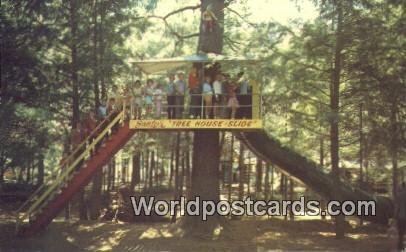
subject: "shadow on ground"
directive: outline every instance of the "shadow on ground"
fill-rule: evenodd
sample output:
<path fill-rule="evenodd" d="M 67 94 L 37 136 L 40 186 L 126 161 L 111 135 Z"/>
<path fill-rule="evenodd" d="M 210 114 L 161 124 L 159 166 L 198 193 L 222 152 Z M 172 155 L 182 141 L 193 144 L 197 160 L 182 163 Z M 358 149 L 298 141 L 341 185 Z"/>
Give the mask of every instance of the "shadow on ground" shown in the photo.
<path fill-rule="evenodd" d="M 374 226 L 364 226 L 360 228 L 349 227 L 347 238 L 340 240 L 334 239 L 334 228 L 331 222 L 316 220 L 304 220 L 286 221 L 275 218 L 271 219 L 248 218 L 237 221 L 230 221 L 228 226 L 224 229 L 212 240 L 203 240 L 195 238 L 182 238 L 182 232 L 176 225 L 165 223 L 141 224 L 135 224 L 91 221 L 71 223 L 61 222 L 53 222 L 46 231 L 30 238 L 22 239 L 13 237 L 14 227 L 12 222 L 1 221 L 0 230 L 2 235 L 0 239 L 0 251 L 125 251 L 248 251 L 286 250 L 355 251 L 387 251 L 387 244 L 385 232 L 382 228 Z"/>

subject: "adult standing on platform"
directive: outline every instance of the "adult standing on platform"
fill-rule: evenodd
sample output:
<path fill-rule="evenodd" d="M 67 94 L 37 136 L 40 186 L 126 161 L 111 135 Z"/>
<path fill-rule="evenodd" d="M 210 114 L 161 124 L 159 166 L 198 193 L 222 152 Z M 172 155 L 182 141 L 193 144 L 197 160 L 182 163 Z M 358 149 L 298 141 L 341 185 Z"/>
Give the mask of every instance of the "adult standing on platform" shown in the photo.
<path fill-rule="evenodd" d="M 244 72 L 240 72 L 237 76 L 239 84 L 239 94 L 237 98 L 241 107 L 237 116 L 237 118 L 243 118 L 248 119 L 246 118 L 251 118 L 250 112 L 252 109 L 250 105 L 252 104 L 249 94 L 249 84 L 248 80 L 244 77 Z"/>
<path fill-rule="evenodd" d="M 220 73 L 218 73 L 215 78 L 215 80 L 213 83 L 213 91 L 214 95 L 213 100 L 214 107 L 213 108 L 213 113 L 215 118 L 222 118 L 224 113 L 223 108 L 224 110 L 223 98 L 223 82 L 222 84 L 223 79 L 223 75 Z"/>
<path fill-rule="evenodd" d="M 404 246 L 403 239 L 406 228 L 406 185 L 404 181 L 402 184 L 401 190 L 397 193 L 395 205 L 396 205 L 396 215 L 395 215 L 397 223 L 398 233 L 398 250 L 402 252 L 405 247 Z"/>
<path fill-rule="evenodd" d="M 176 94 L 175 101 L 175 118 L 178 119 L 182 119 L 183 115 L 184 105 L 184 98 L 186 89 L 186 85 L 185 76 L 184 72 L 180 71 L 178 72 L 177 73 L 177 79 L 174 86 L 175 88 L 175 96 Z"/>
<path fill-rule="evenodd" d="M 167 102 L 167 107 L 168 119 L 174 119 L 175 117 L 175 106 L 174 108 L 175 102 L 175 93 L 174 82 L 175 78 L 174 74 L 170 73 L 168 77 L 169 80 L 166 86 Z"/>
<path fill-rule="evenodd" d="M 200 109 L 201 101 L 199 80 L 198 75 L 197 69 L 194 65 L 190 72 L 188 77 L 188 81 L 189 93 L 191 98 L 190 107 L 190 113 L 191 117 L 196 118 L 198 117 L 200 113 Z"/>
<path fill-rule="evenodd" d="M 133 116 L 133 120 L 134 119 L 138 120 L 141 119 L 142 113 L 142 89 L 140 80 L 136 80 L 135 83 L 134 87 L 132 91 L 133 99 L 133 105 L 134 107 L 132 112 Z"/>

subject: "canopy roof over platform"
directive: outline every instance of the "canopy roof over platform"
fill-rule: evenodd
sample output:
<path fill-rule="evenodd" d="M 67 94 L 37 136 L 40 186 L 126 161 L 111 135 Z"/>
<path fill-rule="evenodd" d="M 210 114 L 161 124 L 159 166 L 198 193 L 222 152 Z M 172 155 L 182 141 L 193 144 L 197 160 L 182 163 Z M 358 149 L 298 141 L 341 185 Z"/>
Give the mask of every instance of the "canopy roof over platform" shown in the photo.
<path fill-rule="evenodd" d="M 147 74 L 151 74 L 163 71 L 167 71 L 175 69 L 192 63 L 225 62 L 247 64 L 251 64 L 260 60 L 256 59 L 252 59 L 243 57 L 229 56 L 211 53 L 203 53 L 199 54 L 195 54 L 179 57 L 170 58 L 154 59 L 142 61 L 137 61 L 133 63 L 143 71 L 143 72 Z"/>

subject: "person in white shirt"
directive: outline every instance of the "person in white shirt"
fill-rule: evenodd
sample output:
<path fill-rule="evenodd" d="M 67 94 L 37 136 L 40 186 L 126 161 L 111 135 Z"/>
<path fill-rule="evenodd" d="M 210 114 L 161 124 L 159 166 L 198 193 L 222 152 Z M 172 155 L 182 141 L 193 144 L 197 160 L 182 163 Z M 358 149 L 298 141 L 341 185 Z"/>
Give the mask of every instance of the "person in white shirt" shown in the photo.
<path fill-rule="evenodd" d="M 159 83 L 156 83 L 154 91 L 154 95 L 155 111 L 155 115 L 156 119 L 160 119 L 161 115 L 162 107 L 162 101 L 163 91 Z"/>
<path fill-rule="evenodd" d="M 223 75 L 219 73 L 218 73 L 215 78 L 215 80 L 213 83 L 213 94 L 214 92 L 213 103 L 214 104 L 213 113 L 215 118 L 221 118 L 223 114 L 223 109 L 221 106 L 225 105 L 223 103 Z"/>
<path fill-rule="evenodd" d="M 202 90 L 202 94 L 204 102 L 205 110 L 205 118 L 208 119 L 209 119 L 211 115 L 212 103 L 213 95 L 213 91 L 212 87 L 210 83 L 211 81 L 211 77 L 209 76 L 205 76 L 205 81 L 203 84 Z"/>
<path fill-rule="evenodd" d="M 176 77 L 177 79 L 174 84 L 175 96 L 175 118 L 177 119 L 181 119 L 183 118 L 184 104 L 184 98 L 186 90 L 186 85 L 185 76 L 184 72 L 180 71 L 178 71 Z"/>

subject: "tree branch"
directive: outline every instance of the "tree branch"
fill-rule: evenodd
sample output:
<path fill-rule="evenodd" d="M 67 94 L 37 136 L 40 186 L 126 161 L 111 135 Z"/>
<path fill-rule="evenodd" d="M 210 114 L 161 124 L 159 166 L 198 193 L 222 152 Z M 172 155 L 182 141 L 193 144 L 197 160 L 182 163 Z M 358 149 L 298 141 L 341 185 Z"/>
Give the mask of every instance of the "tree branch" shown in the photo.
<path fill-rule="evenodd" d="M 186 35 L 183 35 L 177 32 L 170 26 L 165 17 L 164 17 L 153 15 L 149 16 L 143 18 L 147 19 L 150 18 L 154 18 L 162 20 L 164 22 L 165 26 L 173 35 L 177 37 L 177 39 L 182 40 L 194 37 L 198 37 L 199 35 L 199 33 L 194 33 Z"/>
<path fill-rule="evenodd" d="M 256 24 L 250 22 L 239 13 L 233 9 L 228 6 L 224 8 L 228 9 L 231 12 L 238 16 L 239 18 L 251 26 L 255 28 L 257 27 Z"/>
<path fill-rule="evenodd" d="M 184 11 L 189 10 L 195 10 L 200 8 L 202 6 L 199 4 L 195 6 L 188 6 L 178 9 L 167 14 L 162 18 L 165 20 L 171 16 Z"/>

